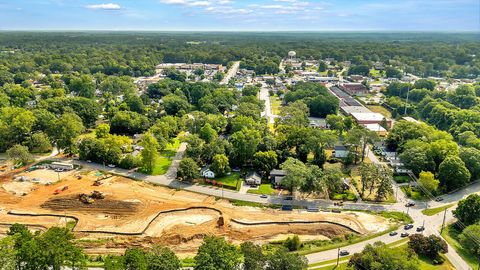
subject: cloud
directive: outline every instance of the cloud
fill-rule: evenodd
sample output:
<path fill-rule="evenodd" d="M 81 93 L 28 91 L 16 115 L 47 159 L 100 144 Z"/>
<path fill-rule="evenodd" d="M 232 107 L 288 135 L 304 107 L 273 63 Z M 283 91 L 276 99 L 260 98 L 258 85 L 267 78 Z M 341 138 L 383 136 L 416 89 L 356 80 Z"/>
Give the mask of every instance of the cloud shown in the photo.
<path fill-rule="evenodd" d="M 106 3 L 102 4 L 95 4 L 84 6 L 88 9 L 97 10 L 120 10 L 121 8 L 121 6 L 117 4 L 111 3 Z"/>
<path fill-rule="evenodd" d="M 228 5 L 233 3 L 233 1 L 229 0 L 160 0 L 160 3 L 165 4 L 174 5 L 178 5 L 190 7 L 209 7 L 215 5 Z"/>

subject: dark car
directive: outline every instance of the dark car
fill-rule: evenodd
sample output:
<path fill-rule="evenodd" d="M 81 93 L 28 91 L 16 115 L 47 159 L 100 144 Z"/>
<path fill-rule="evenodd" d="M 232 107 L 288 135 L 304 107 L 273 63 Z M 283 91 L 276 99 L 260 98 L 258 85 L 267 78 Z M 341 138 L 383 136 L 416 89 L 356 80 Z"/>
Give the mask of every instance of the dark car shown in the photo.
<path fill-rule="evenodd" d="M 342 250 L 339 252 L 340 256 L 346 256 L 350 254 L 347 250 Z"/>
<path fill-rule="evenodd" d="M 293 196 L 288 196 L 283 199 L 285 200 L 291 200 L 289 201 L 293 200 Z"/>
<path fill-rule="evenodd" d="M 408 224 L 404 226 L 404 229 L 407 230 L 411 229 L 415 226 L 412 224 Z"/>
<path fill-rule="evenodd" d="M 406 232 L 402 232 L 404 233 L 401 233 L 401 236 L 402 238 L 410 236 L 408 235 L 410 234 Z"/>
<path fill-rule="evenodd" d="M 443 197 L 437 197 L 435 200 L 435 201 L 440 202 L 444 200 Z"/>
<path fill-rule="evenodd" d="M 410 201 L 410 203 L 409 201 L 406 205 L 405 203 L 405 207 L 410 207 L 415 206 L 415 202 Z"/>
<path fill-rule="evenodd" d="M 262 198 L 268 198 L 268 196 L 264 194 L 263 194 L 259 197 Z"/>
<path fill-rule="evenodd" d="M 394 236 L 398 235 L 398 232 L 394 231 L 393 231 L 389 233 L 390 236 Z"/>
<path fill-rule="evenodd" d="M 292 211 L 293 210 L 293 206 L 291 205 L 283 205 L 282 208 L 283 211 Z"/>
<path fill-rule="evenodd" d="M 417 227 L 416 231 L 419 232 L 421 232 L 425 230 L 425 227 L 424 226 L 421 226 Z"/>

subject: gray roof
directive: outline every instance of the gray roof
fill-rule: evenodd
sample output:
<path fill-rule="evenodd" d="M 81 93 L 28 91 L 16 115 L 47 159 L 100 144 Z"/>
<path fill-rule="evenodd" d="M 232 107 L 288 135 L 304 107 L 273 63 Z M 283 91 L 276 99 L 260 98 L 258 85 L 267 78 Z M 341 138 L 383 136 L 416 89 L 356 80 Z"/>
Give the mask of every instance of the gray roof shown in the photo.
<path fill-rule="evenodd" d="M 286 174 L 283 170 L 275 169 L 270 172 L 270 176 L 285 176 Z"/>
<path fill-rule="evenodd" d="M 334 148 L 334 150 L 339 151 L 346 151 L 347 149 L 347 147 L 343 145 L 336 145 Z"/>

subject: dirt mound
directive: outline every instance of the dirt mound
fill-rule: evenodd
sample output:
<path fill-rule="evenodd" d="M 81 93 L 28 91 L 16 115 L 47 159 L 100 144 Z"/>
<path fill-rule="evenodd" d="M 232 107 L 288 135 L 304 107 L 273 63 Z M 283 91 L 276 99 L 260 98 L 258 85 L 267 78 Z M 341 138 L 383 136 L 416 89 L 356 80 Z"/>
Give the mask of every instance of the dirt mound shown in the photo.
<path fill-rule="evenodd" d="M 114 200 L 106 199 L 98 200 L 91 204 L 87 204 L 83 203 L 78 199 L 78 195 L 72 195 L 70 196 L 52 198 L 47 201 L 40 206 L 43 208 L 49 209 L 57 211 L 76 211 L 97 213 L 101 213 L 113 215 L 120 216 L 130 215 L 136 213 L 141 203 L 137 202 L 125 201 Z"/>

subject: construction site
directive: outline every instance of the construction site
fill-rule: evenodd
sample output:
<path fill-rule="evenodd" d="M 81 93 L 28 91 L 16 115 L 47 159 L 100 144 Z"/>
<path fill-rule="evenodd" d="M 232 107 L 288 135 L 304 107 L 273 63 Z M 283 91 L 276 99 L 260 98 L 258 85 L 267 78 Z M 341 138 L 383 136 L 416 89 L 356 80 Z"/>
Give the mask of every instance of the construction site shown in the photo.
<path fill-rule="evenodd" d="M 209 196 L 157 186 L 121 177 L 84 169 L 52 174 L 46 168 L 33 171 L 17 171 L 8 173 L 0 172 L 0 235 L 5 234 L 10 226 L 15 223 L 25 224 L 32 230 L 45 230 L 53 226 L 69 226 L 87 253 L 92 254 L 120 254 L 128 247 L 148 247 L 159 244 L 171 247 L 181 258 L 194 255 L 205 235 L 222 235 L 234 244 L 249 240 L 261 244 L 285 239 L 294 234 L 305 240 L 325 240 L 349 234 L 365 235 L 387 230 L 392 223 L 381 217 L 361 212 L 308 212 L 304 210 L 296 210 L 285 212 L 277 209 L 240 206 L 236 206 L 228 201 Z M 47 175 L 52 181 L 30 180 Z M 28 184 L 20 193 L 15 189 Z M 23 176 L 23 181 L 17 180 Z"/>

